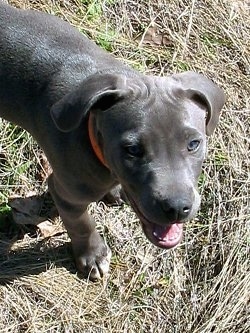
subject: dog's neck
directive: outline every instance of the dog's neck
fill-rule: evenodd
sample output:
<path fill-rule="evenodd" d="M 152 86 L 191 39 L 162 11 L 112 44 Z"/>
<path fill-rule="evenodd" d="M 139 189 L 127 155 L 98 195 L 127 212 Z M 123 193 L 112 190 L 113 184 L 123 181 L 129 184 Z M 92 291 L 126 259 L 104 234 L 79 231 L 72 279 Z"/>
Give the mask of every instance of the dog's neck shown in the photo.
<path fill-rule="evenodd" d="M 99 161 L 107 168 L 108 168 L 108 166 L 106 162 L 102 151 L 95 134 L 94 131 L 94 116 L 90 111 L 88 122 L 88 132 L 91 145 L 94 152 Z"/>

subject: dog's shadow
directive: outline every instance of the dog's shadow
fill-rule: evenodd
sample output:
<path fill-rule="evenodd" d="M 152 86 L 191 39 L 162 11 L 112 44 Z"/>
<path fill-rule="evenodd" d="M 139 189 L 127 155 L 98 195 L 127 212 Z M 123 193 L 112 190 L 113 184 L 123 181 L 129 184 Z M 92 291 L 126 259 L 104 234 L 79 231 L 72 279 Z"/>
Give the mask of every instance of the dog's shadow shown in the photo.
<path fill-rule="evenodd" d="M 72 256 L 70 243 L 65 233 L 64 233 L 51 237 L 39 238 L 37 232 L 37 227 L 33 225 L 17 225 L 13 220 L 12 210 L 11 209 L 8 213 L 0 214 L 0 280 L 0 285 L 7 284 L 18 278 L 31 275 L 36 275 L 46 271 L 50 267 L 62 267 L 71 272 L 76 272 Z M 21 199 L 25 201 L 25 197 Z"/>
<path fill-rule="evenodd" d="M 39 223 L 48 220 L 54 220 L 58 215 L 53 201 L 49 193 L 46 192 L 41 195 L 34 195 L 24 198 L 15 198 L 8 203 L 11 208 L 7 213 L 2 210 L 0 204 L 0 285 L 9 283 L 20 277 L 38 274 L 44 272 L 50 267 L 62 267 L 72 273 L 78 272 L 74 263 L 72 250 L 70 242 L 65 230 L 60 229 L 58 233 L 53 231 L 53 235 L 46 237 L 39 237 Z M 121 194 L 121 188 L 118 186 L 106 196 L 100 200 L 109 206 L 123 205 L 125 201 Z M 76 273 L 80 278 L 84 278 L 80 273 Z"/>

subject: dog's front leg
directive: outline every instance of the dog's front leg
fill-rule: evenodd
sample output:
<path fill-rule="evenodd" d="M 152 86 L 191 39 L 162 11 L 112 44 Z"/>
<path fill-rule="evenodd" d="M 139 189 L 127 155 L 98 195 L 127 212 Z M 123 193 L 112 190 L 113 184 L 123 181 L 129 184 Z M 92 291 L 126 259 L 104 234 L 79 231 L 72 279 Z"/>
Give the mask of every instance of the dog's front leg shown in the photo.
<path fill-rule="evenodd" d="M 87 205 L 72 204 L 69 200 L 65 200 L 60 193 L 59 186 L 55 182 L 52 174 L 49 178 L 49 190 L 56 204 L 59 214 L 63 221 L 71 240 L 75 260 L 78 271 L 86 277 L 93 281 L 99 279 L 108 272 L 111 256 L 111 251 L 102 238 L 96 230 L 94 220 L 89 215 L 87 211 Z"/>

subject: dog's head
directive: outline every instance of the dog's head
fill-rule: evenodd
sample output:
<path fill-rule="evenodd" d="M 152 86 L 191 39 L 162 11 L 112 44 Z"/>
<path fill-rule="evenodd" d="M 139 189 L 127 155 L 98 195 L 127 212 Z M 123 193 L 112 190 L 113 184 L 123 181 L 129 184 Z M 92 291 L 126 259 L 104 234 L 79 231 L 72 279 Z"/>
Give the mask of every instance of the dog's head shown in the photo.
<path fill-rule="evenodd" d="M 163 248 L 171 248 L 178 244 L 182 237 L 183 222 L 192 218 L 196 213 L 200 204 L 200 198 L 196 188 L 206 150 L 206 135 L 212 134 L 218 122 L 220 111 L 225 101 L 224 95 L 221 89 L 208 79 L 198 73 L 188 72 L 166 78 L 138 76 L 128 78 L 122 75 L 110 74 L 101 74 L 92 76 L 84 81 L 81 86 L 58 102 L 52 108 L 51 113 L 57 127 L 63 131 L 72 131 L 78 127 L 90 111 L 94 116 L 94 130 L 106 162 L 113 175 L 122 185 L 128 199 L 140 219 L 144 231 L 149 240 L 156 245 Z"/>

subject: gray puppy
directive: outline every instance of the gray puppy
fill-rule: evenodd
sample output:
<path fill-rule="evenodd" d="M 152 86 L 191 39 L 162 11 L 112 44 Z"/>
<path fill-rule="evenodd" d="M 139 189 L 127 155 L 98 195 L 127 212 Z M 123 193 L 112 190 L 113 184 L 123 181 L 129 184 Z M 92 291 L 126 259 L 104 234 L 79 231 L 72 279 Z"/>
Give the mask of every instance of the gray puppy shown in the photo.
<path fill-rule="evenodd" d="M 54 172 L 49 178 L 49 188 L 71 240 L 76 263 L 78 270 L 93 279 L 99 278 L 108 271 L 111 254 L 109 249 L 95 229 L 95 224 L 86 210 L 89 203 L 99 200 L 120 183 L 128 199 L 140 219 L 143 231 L 149 240 L 157 246 L 168 249 L 177 245 L 182 237 L 183 223 L 195 216 L 200 204 L 197 183 L 206 149 L 206 132 L 209 136 L 215 129 L 224 101 L 224 93 L 213 82 L 201 75 L 193 72 L 187 72 L 167 77 L 146 76 L 128 67 L 105 52 L 67 23 L 53 16 L 35 11 L 16 9 L 0 1 L 0 116 L 19 125 L 31 133 L 45 152 Z"/>

